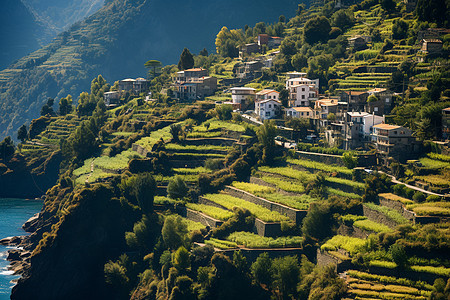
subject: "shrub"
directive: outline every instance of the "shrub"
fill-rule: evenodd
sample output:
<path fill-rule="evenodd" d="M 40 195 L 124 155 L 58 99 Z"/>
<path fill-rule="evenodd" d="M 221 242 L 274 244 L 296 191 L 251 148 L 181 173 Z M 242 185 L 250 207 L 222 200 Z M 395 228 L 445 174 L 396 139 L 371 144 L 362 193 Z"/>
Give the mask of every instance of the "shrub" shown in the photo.
<path fill-rule="evenodd" d="M 223 160 L 221 159 L 214 159 L 210 158 L 205 161 L 205 168 L 209 169 L 210 170 L 218 170 L 223 167 Z"/>
<path fill-rule="evenodd" d="M 437 195 L 430 195 L 426 198 L 426 202 L 437 202 L 441 201 L 441 197 Z"/>
<path fill-rule="evenodd" d="M 178 176 L 177 175 L 174 179 L 169 182 L 167 189 L 168 196 L 173 199 L 180 199 L 186 197 L 189 189 L 188 188 L 185 182 Z"/>
<path fill-rule="evenodd" d="M 398 244 L 394 244 L 389 247 L 389 251 L 391 255 L 393 260 L 399 268 L 405 268 L 408 262 L 408 258 L 406 254 L 406 252 L 403 246 Z"/>
<path fill-rule="evenodd" d="M 345 152 L 347 153 L 344 153 L 342 159 L 344 163 L 344 164 L 348 169 L 352 169 L 356 167 L 358 162 L 358 161 L 357 157 L 353 156 L 353 154 L 349 152 Z"/>
<path fill-rule="evenodd" d="M 425 201 L 426 198 L 425 194 L 419 191 L 416 191 L 413 196 L 413 200 L 417 202 L 421 202 Z"/>

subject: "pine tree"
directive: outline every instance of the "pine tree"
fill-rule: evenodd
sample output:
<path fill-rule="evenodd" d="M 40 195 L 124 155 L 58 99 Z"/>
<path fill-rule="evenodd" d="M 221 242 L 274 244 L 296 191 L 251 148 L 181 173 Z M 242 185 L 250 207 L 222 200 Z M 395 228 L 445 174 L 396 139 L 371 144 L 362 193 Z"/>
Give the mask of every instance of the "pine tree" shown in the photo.
<path fill-rule="evenodd" d="M 182 53 L 181 53 L 179 62 L 178 63 L 178 69 L 183 70 L 189 69 L 194 67 L 194 58 L 192 54 L 190 53 L 189 49 L 185 48 L 184 49 Z"/>

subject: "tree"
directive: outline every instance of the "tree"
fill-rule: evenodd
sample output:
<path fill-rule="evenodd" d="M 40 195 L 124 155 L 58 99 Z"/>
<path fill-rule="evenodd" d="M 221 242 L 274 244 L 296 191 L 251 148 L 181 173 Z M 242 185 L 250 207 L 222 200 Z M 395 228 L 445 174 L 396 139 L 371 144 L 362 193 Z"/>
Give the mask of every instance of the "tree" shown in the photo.
<path fill-rule="evenodd" d="M 65 98 L 61 98 L 59 102 L 59 114 L 62 116 L 64 116 L 68 114 L 72 111 L 72 97 L 73 96 L 69 95 Z"/>
<path fill-rule="evenodd" d="M 181 199 L 186 197 L 189 190 L 189 189 L 186 184 L 182 179 L 180 176 L 176 176 L 175 178 L 170 180 L 167 189 L 168 196 L 173 199 Z"/>
<path fill-rule="evenodd" d="M 268 286 L 272 283 L 273 273 L 272 265 L 272 261 L 269 257 L 268 252 L 263 252 L 265 253 L 260 254 L 256 260 L 251 266 L 251 272 L 256 281 L 260 284 L 264 284 Z"/>
<path fill-rule="evenodd" d="M 296 54 L 292 56 L 291 60 L 291 64 L 294 69 L 296 70 L 300 70 L 303 68 L 307 67 L 308 65 L 306 56 L 300 53 L 296 53 Z"/>
<path fill-rule="evenodd" d="M 408 31 L 409 28 L 408 23 L 401 19 L 396 19 L 398 20 L 394 20 L 392 28 L 392 38 L 397 40 L 404 39 L 407 37 Z"/>
<path fill-rule="evenodd" d="M 332 25 L 339 28 L 344 30 L 352 26 L 354 22 L 353 13 L 352 11 L 342 10 L 342 9 L 337 11 L 332 15 L 331 20 Z"/>
<path fill-rule="evenodd" d="M 358 163 L 358 158 L 355 156 L 350 152 L 345 152 L 343 155 L 342 159 L 344 163 L 344 164 L 348 169 L 352 169 L 356 167 Z"/>
<path fill-rule="evenodd" d="M 232 105 L 227 104 L 224 104 L 220 105 L 215 108 L 215 112 L 218 119 L 223 120 L 230 120 L 232 117 L 232 112 L 233 110 Z"/>
<path fill-rule="evenodd" d="M 274 156 L 275 143 L 274 139 L 276 135 L 277 131 L 275 124 L 273 120 L 265 120 L 263 125 L 258 128 L 257 135 L 259 141 L 263 148 L 262 163 L 267 164 L 272 163 Z"/>
<path fill-rule="evenodd" d="M 190 266 L 191 263 L 190 256 L 189 252 L 185 247 L 181 246 L 173 253 L 172 258 L 172 265 L 176 268 L 181 272 L 185 272 Z"/>
<path fill-rule="evenodd" d="M 170 131 L 169 131 L 172 136 L 172 142 L 176 143 L 180 141 L 179 136 L 181 132 L 181 128 L 182 129 L 180 124 L 172 124 L 170 127 Z"/>
<path fill-rule="evenodd" d="M 439 26 L 443 26 L 447 24 L 450 19 L 449 13 L 450 9 L 450 5 L 449 1 L 443 0 L 435 0 L 431 1 L 427 0 L 418 0 L 417 3 L 415 13 L 419 20 L 424 21 L 435 23 Z"/>
<path fill-rule="evenodd" d="M 179 70 L 183 70 L 190 69 L 194 67 L 194 58 L 193 56 L 187 48 L 186 49 L 185 47 L 180 56 L 180 59 L 178 63 L 178 68 Z"/>
<path fill-rule="evenodd" d="M 148 78 L 151 80 L 158 76 L 160 74 L 161 74 L 162 67 L 162 63 L 160 61 L 156 60 L 148 60 L 144 65 L 145 67 L 149 69 L 148 74 Z"/>
<path fill-rule="evenodd" d="M 50 98 L 49 98 L 42 108 L 41 107 L 40 115 L 43 116 L 49 115 L 52 116 L 55 114 L 53 109 L 52 107 L 54 103 L 54 99 Z"/>
<path fill-rule="evenodd" d="M 297 53 L 297 51 L 296 46 L 294 41 L 290 39 L 284 39 L 281 44 L 280 49 L 281 54 L 285 55 L 286 57 L 290 57 L 295 54 Z"/>
<path fill-rule="evenodd" d="M 81 124 L 69 138 L 72 155 L 80 160 L 83 160 L 92 156 L 98 149 L 98 141 L 96 140 L 96 136 L 91 129 L 88 121 L 83 121 Z"/>
<path fill-rule="evenodd" d="M 144 214 L 151 214 L 153 211 L 153 205 L 154 197 L 156 190 L 156 183 L 152 175 L 148 173 L 142 173 L 137 176 L 134 187 L 133 193 L 137 201 L 139 206 Z"/>
<path fill-rule="evenodd" d="M 303 235 L 307 241 L 318 241 L 322 240 L 326 238 L 331 234 L 331 230 L 330 226 L 333 222 L 332 217 L 329 212 L 330 212 L 329 207 L 323 204 L 312 203 L 308 212 L 306 216 L 303 221 L 302 230 Z M 327 223 L 327 226 L 322 225 Z"/>
<path fill-rule="evenodd" d="M 309 43 L 309 44 L 313 44 L 319 42 L 323 42 L 327 41 L 329 37 L 329 33 L 331 30 L 331 26 L 327 18 L 323 16 L 318 16 L 307 21 L 304 27 L 304 33 L 305 41 Z"/>
<path fill-rule="evenodd" d="M 230 30 L 224 26 L 217 35 L 215 42 L 216 48 L 217 53 L 224 57 L 231 57 L 231 58 L 239 56 L 239 52 L 237 46 L 244 42 L 244 36 L 242 30 Z"/>
<path fill-rule="evenodd" d="M 27 128 L 25 124 L 21 126 L 18 131 L 17 138 L 23 142 L 21 143 L 25 142 L 26 139 L 27 141 L 28 135 Z"/>
<path fill-rule="evenodd" d="M 380 0 L 381 7 L 385 10 L 385 11 L 390 12 L 395 9 L 396 5 L 397 4 L 393 1 L 395 0 Z"/>
<path fill-rule="evenodd" d="M 279 18 L 279 23 L 285 23 L 286 21 L 286 17 L 284 15 L 280 15 Z"/>
<path fill-rule="evenodd" d="M 300 278 L 300 268 L 298 264 L 298 260 L 297 256 L 287 256 L 283 257 L 274 259 L 273 263 L 274 275 L 274 284 L 278 289 L 284 299 L 293 299 L 297 298 L 296 295 L 297 286 L 299 282 Z"/>
<path fill-rule="evenodd" d="M 205 48 L 203 48 L 199 53 L 200 56 L 204 56 L 207 57 L 209 55 L 207 49 Z"/>
<path fill-rule="evenodd" d="M 396 244 L 394 244 L 389 247 L 389 252 L 391 255 L 393 260 L 399 268 L 405 268 L 408 262 L 408 257 L 406 253 L 405 249 L 402 245 Z"/>
<path fill-rule="evenodd" d="M 287 89 L 283 88 L 280 92 L 279 97 L 279 99 L 284 107 L 288 107 L 289 105 L 288 106 L 289 91 Z"/>
<path fill-rule="evenodd" d="M 182 246 L 186 246 L 188 242 L 188 231 L 186 223 L 182 219 L 179 215 L 170 215 L 165 218 L 163 227 L 161 232 L 163 240 L 167 247 L 173 250 L 178 248 Z"/>
<path fill-rule="evenodd" d="M 6 160 L 15 153 L 15 149 L 14 143 L 10 136 L 6 136 L 0 143 L 0 159 Z"/>

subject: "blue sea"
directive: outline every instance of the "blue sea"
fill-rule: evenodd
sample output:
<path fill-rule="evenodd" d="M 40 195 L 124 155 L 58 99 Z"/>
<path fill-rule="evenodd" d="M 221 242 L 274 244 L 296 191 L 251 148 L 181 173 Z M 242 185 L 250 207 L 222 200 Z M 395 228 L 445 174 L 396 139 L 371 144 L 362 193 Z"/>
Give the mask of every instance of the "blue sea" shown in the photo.
<path fill-rule="evenodd" d="M 21 227 L 28 219 L 41 210 L 43 203 L 43 201 L 18 199 L 0 198 L 0 239 L 7 237 L 22 235 L 26 235 L 27 234 Z M 8 247 L 0 245 L 0 300 L 5 300 L 10 299 L 11 290 L 14 284 L 11 281 L 20 277 L 12 275 L 11 272 L 7 270 L 8 262 L 6 259 Z"/>

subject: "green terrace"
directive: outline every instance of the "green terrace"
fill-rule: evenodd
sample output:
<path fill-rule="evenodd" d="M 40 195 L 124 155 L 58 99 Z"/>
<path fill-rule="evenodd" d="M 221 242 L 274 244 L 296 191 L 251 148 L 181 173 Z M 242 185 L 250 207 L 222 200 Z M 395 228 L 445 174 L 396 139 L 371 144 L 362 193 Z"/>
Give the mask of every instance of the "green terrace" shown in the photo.
<path fill-rule="evenodd" d="M 203 204 L 190 203 L 186 203 L 186 207 L 195 211 L 201 212 L 215 219 L 225 221 L 232 217 L 234 215 L 232 211 L 222 209 L 217 207 Z"/>
<path fill-rule="evenodd" d="M 274 222 L 289 221 L 290 219 L 286 216 L 279 213 L 275 211 L 271 211 L 261 206 L 238 198 L 225 194 L 208 194 L 203 196 L 204 198 L 221 206 L 231 211 L 235 207 L 240 207 L 248 209 L 255 217 L 265 222 Z"/>
<path fill-rule="evenodd" d="M 380 233 L 381 232 L 392 232 L 393 230 L 387 226 L 368 219 L 368 218 L 364 216 L 350 215 L 345 215 L 341 217 L 345 224 L 352 224 L 354 227 L 362 229 L 368 231 Z"/>
<path fill-rule="evenodd" d="M 236 188 L 247 192 L 261 198 L 277 203 L 282 204 L 295 209 L 303 210 L 307 210 L 311 202 L 315 201 L 315 199 L 306 194 L 298 195 L 285 195 L 278 192 L 273 188 L 252 183 L 244 182 L 233 182 L 232 186 Z"/>

